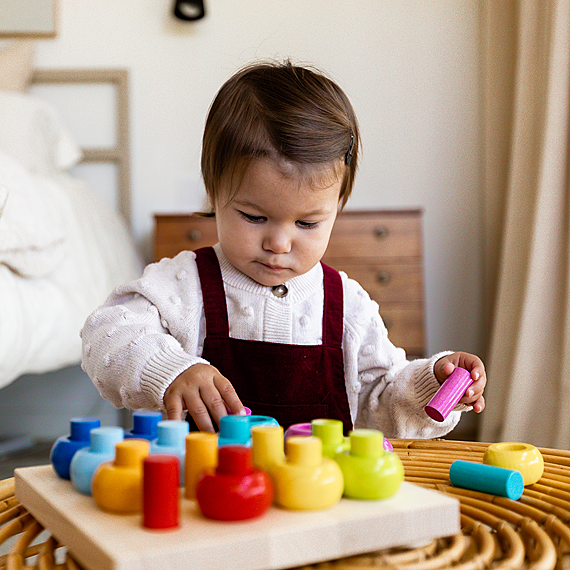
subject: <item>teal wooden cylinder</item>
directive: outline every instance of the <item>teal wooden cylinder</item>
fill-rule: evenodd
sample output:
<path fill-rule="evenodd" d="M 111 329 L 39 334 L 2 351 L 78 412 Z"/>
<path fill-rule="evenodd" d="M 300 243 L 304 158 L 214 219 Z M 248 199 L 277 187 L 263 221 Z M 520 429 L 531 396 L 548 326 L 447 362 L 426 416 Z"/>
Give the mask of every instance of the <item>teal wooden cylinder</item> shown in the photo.
<path fill-rule="evenodd" d="M 450 480 L 453 486 L 460 487 L 491 494 L 507 497 L 514 500 L 519 499 L 524 490 L 524 483 L 522 475 L 519 471 L 511 470 L 494 466 L 460 460 L 455 460 L 450 467 L 449 476 Z"/>

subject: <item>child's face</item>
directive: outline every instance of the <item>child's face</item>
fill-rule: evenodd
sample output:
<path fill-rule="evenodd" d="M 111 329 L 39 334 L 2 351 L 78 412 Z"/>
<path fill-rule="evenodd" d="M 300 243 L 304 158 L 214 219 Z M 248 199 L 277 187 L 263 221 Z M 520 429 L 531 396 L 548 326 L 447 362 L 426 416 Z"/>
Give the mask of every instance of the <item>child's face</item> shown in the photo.
<path fill-rule="evenodd" d="M 230 262 L 243 273 L 262 285 L 269 286 L 279 285 L 312 269 L 321 259 L 326 249 L 338 209 L 341 181 L 330 174 L 325 178 L 329 181 L 316 188 L 298 176 L 285 176 L 272 162 L 264 160 L 254 160 L 247 171 L 240 188 L 234 199 L 227 204 L 216 202 L 215 206 L 218 236 L 222 250 Z"/>

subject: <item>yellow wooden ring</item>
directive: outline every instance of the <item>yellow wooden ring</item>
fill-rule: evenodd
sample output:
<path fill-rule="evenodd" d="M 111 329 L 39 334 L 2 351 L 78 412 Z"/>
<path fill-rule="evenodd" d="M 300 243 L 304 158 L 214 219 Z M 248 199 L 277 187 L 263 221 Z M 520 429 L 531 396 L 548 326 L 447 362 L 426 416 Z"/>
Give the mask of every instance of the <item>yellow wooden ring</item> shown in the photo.
<path fill-rule="evenodd" d="M 520 471 L 523 477 L 524 485 L 530 485 L 536 483 L 542 476 L 544 469 L 544 463 L 543 458 L 539 450 L 533 445 L 524 443 L 504 442 L 492 444 L 487 448 L 483 458 L 483 463 L 512 470 Z"/>

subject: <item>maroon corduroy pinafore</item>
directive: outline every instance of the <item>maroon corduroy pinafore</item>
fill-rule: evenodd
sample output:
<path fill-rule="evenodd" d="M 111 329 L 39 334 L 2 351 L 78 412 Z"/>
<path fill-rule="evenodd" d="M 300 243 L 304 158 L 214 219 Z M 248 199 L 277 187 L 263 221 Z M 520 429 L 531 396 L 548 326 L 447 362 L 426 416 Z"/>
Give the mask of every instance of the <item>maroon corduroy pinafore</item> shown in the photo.
<path fill-rule="evenodd" d="M 195 251 L 203 297 L 206 322 L 206 335 L 202 357 L 207 360 L 230 380 L 243 404 L 251 409 L 254 414 L 272 416 L 285 428 L 292 424 L 308 422 L 316 418 L 333 418 L 343 421 L 345 435 L 352 427 L 344 377 L 342 345 L 343 319 L 343 291 L 341 278 L 337 271 L 323 264 L 324 280 L 324 295 L 322 345 L 292 345 L 230 338 L 226 300 L 219 262 L 213 248 L 203 248 Z"/>

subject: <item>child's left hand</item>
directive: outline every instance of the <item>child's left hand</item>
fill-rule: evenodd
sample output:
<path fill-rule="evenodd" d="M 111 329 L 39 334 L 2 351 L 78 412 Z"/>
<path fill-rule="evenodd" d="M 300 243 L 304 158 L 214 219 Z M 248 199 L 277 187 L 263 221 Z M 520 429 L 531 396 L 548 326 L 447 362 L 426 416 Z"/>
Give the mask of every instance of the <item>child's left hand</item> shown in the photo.
<path fill-rule="evenodd" d="M 438 381 L 442 384 L 457 366 L 469 371 L 473 380 L 473 384 L 469 387 L 463 398 L 458 402 L 462 404 L 471 405 L 476 413 L 482 412 L 485 407 L 485 401 L 483 396 L 483 392 L 487 381 L 484 365 L 480 358 L 475 355 L 462 352 L 457 352 L 443 357 L 436 361 L 434 368 L 434 372 Z"/>

